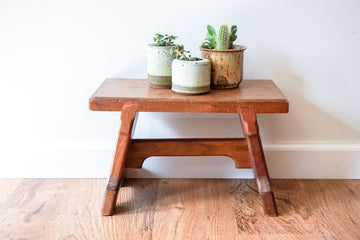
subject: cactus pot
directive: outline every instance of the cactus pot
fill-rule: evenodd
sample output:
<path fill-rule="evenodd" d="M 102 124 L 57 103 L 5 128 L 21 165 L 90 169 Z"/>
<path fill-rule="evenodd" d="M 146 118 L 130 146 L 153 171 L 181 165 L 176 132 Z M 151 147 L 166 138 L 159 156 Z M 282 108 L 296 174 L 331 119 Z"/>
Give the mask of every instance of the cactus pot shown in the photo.
<path fill-rule="evenodd" d="M 189 94 L 193 95 L 202 94 L 206 93 L 210 91 L 210 77 L 211 65 L 209 59 L 203 59 L 195 61 L 188 61 L 176 59 L 172 63 L 172 91 L 179 93 L 185 94 Z"/>
<path fill-rule="evenodd" d="M 239 45 L 234 45 L 234 49 L 224 50 L 219 50 L 211 49 L 200 47 L 202 58 L 210 59 L 211 63 L 211 88 L 218 89 L 226 89 L 237 88 L 243 79 L 243 54 L 247 47 Z"/>
<path fill-rule="evenodd" d="M 171 88 L 171 76 L 172 72 L 171 70 L 172 66 L 172 62 L 175 58 L 175 55 L 170 54 L 170 50 L 173 46 L 155 46 L 152 44 L 147 44 L 147 72 L 148 82 L 152 87 L 157 88 Z"/>

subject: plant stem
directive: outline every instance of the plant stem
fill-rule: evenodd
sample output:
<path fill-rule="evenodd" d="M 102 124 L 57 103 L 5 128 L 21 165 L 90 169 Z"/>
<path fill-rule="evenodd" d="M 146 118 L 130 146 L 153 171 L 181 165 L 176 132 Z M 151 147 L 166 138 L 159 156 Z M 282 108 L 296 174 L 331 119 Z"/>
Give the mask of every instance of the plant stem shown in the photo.
<path fill-rule="evenodd" d="M 186 55 L 179 50 L 175 50 L 175 52 L 178 56 L 179 55 L 183 56 L 186 61 L 190 60 L 189 59 Z"/>

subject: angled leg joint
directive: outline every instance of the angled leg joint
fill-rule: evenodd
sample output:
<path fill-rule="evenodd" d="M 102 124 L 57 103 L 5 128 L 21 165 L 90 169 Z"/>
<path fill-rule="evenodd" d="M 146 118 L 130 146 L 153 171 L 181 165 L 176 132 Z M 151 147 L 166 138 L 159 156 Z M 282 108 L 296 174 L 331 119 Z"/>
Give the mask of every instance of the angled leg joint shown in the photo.
<path fill-rule="evenodd" d="M 268 172 L 259 132 L 255 108 L 252 106 L 245 105 L 247 106 L 240 106 L 239 111 L 240 116 L 244 134 L 246 139 L 249 150 L 249 155 L 254 173 L 260 196 L 262 201 L 265 214 L 269 216 L 277 216 L 277 210 Z"/>

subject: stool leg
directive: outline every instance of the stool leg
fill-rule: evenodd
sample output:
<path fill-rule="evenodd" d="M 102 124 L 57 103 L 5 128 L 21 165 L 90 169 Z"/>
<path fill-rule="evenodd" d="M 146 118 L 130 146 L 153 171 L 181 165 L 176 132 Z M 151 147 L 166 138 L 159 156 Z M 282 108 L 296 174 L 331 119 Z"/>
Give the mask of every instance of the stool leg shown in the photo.
<path fill-rule="evenodd" d="M 239 111 L 242 124 L 243 130 L 248 146 L 253 169 L 259 192 L 263 205 L 265 215 L 272 216 L 277 216 L 277 210 L 267 168 L 266 164 L 263 150 L 257 122 L 256 113 L 254 107 L 248 106 L 241 106 Z"/>
<path fill-rule="evenodd" d="M 124 179 L 126 155 L 131 139 L 131 135 L 134 119 L 136 114 L 137 104 L 126 104 L 122 107 L 121 118 L 121 122 L 116 149 L 115 151 L 111 173 L 106 189 L 102 212 L 103 215 L 112 215 L 114 211 L 117 199 L 119 189 Z"/>

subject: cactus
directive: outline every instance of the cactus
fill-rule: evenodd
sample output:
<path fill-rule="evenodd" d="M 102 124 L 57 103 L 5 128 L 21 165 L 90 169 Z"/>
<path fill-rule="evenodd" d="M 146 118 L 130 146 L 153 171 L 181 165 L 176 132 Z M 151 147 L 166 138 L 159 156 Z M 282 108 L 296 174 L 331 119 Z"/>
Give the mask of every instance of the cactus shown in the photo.
<path fill-rule="evenodd" d="M 206 47 L 210 49 L 225 50 L 234 48 L 233 43 L 237 38 L 236 31 L 237 33 L 237 27 L 236 25 L 232 25 L 230 32 L 227 24 L 223 24 L 219 27 L 218 34 L 216 34 L 216 32 L 214 28 L 210 25 L 207 26 L 207 32 L 205 41 L 202 43 L 201 47 Z"/>
<path fill-rule="evenodd" d="M 230 37 L 229 29 L 227 24 L 222 24 L 219 28 L 217 36 L 216 49 L 219 50 L 225 50 L 229 49 L 229 45 Z"/>

